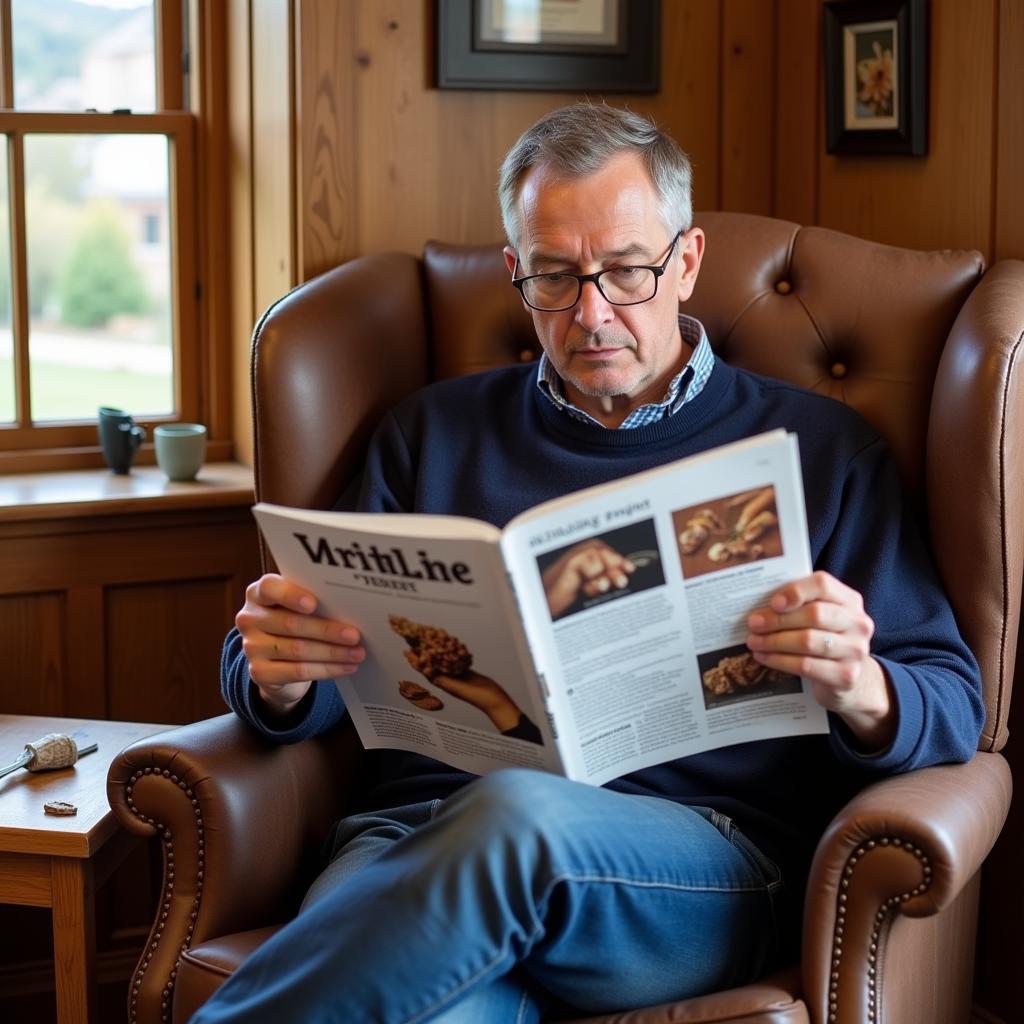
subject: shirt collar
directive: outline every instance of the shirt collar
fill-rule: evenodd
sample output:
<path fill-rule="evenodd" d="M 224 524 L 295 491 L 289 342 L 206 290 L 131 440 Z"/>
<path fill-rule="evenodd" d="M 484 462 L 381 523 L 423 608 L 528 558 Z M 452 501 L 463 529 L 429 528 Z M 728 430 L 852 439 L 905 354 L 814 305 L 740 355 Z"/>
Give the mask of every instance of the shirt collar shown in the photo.
<path fill-rule="evenodd" d="M 698 395 L 709 378 L 715 358 L 703 325 L 696 318 L 683 314 L 678 315 L 681 336 L 693 349 L 690 359 L 680 372 L 669 383 L 665 396 L 660 402 L 645 404 L 632 411 L 617 429 L 629 429 L 650 424 L 673 414 Z M 603 427 L 602 423 L 569 401 L 564 394 L 563 383 L 547 356 L 542 354 L 538 364 L 537 387 L 558 409 L 584 422 Z"/>

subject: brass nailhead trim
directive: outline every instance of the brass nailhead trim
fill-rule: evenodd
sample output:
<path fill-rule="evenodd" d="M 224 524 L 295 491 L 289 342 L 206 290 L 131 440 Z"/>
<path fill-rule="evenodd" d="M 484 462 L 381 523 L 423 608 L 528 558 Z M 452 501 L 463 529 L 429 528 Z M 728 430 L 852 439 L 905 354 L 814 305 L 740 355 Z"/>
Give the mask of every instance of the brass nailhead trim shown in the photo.
<path fill-rule="evenodd" d="M 161 909 L 154 931 L 154 938 L 147 949 L 140 965 L 136 967 L 130 994 L 129 1013 L 132 1024 L 137 1021 L 138 1008 L 137 1003 L 143 977 L 162 937 L 172 900 L 174 884 L 174 855 L 172 833 L 168 827 L 140 813 L 135 806 L 132 794 L 134 783 L 143 775 L 154 775 L 168 779 L 186 794 L 194 809 L 198 834 L 197 885 L 185 938 L 179 950 L 179 954 L 190 946 L 203 890 L 204 868 L 204 826 L 199 802 L 188 784 L 169 771 L 148 767 L 135 772 L 126 787 L 126 801 L 132 812 L 141 820 L 155 827 L 163 843 L 165 867 Z M 169 1021 L 170 1000 L 175 983 L 177 970 L 174 966 L 162 992 L 161 1021 Z"/>
<path fill-rule="evenodd" d="M 876 966 L 882 926 L 893 907 L 925 892 L 930 887 L 932 871 L 928 857 L 918 848 L 899 838 L 884 837 L 861 844 L 849 857 L 840 884 L 841 890 L 837 902 L 836 924 L 834 929 L 832 955 L 832 971 L 830 975 L 828 1021 L 833 1024 L 837 1021 L 839 974 L 841 962 L 847 903 L 847 890 L 856 865 L 868 852 L 879 847 L 892 847 L 903 848 L 917 858 L 921 864 L 924 880 L 911 891 L 885 899 L 875 915 L 868 951 L 868 1019 L 871 1023 L 877 1020 L 878 1010 L 878 994 Z"/>

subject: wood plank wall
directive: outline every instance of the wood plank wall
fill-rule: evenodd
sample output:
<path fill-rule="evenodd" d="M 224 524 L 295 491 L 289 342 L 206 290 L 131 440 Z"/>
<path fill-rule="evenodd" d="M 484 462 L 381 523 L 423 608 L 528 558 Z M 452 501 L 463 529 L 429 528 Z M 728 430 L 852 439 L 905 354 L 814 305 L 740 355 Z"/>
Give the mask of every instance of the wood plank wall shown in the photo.
<path fill-rule="evenodd" d="M 256 532 L 249 508 L 252 498 L 243 496 L 222 507 L 60 516 L 0 520 L 0 646 L 5 652 L 5 677 L 0 689 L 4 713 L 61 716 L 175 724 L 200 720 L 225 712 L 216 680 L 222 642 L 244 597 L 245 586 L 260 573 Z"/>
<path fill-rule="evenodd" d="M 433 4 L 406 0 L 336 3 L 331 0 L 297 0 L 297 40 L 298 116 L 304 121 L 299 144 L 299 270 L 303 280 L 355 254 L 387 248 L 419 253 L 426 237 L 481 243 L 502 237 L 494 192 L 500 158 L 523 128 L 542 114 L 577 97 L 573 94 L 441 91 L 433 87 Z M 663 88 L 658 95 L 627 98 L 630 107 L 651 114 L 685 144 L 694 159 L 698 202 L 717 205 L 719 186 L 720 35 L 723 29 L 722 6 L 707 0 L 675 0 L 664 5 L 662 44 Z M 767 40 L 760 41 L 762 66 L 770 62 Z"/>
<path fill-rule="evenodd" d="M 821 0 L 663 0 L 662 89 L 656 96 L 608 97 L 653 116 L 690 151 L 695 167 L 695 206 L 768 213 L 908 246 L 978 248 L 989 258 L 1024 254 L 1024 198 L 1016 184 L 1024 179 L 1024 115 L 1015 99 L 1024 87 L 1024 71 L 1013 55 L 1024 50 L 1024 10 L 1017 0 L 932 0 L 930 152 L 928 157 L 830 157 L 823 152 Z M 255 296 L 244 305 L 248 321 L 282 290 L 360 253 L 389 248 L 418 253 L 427 237 L 474 243 L 500 237 L 493 187 L 501 155 L 527 123 L 576 94 L 440 91 L 433 86 L 434 4 L 429 0 L 231 0 L 233 109 L 250 102 L 249 119 L 238 119 L 235 155 L 250 161 L 248 222 L 235 230 L 264 236 L 250 240 Z"/>

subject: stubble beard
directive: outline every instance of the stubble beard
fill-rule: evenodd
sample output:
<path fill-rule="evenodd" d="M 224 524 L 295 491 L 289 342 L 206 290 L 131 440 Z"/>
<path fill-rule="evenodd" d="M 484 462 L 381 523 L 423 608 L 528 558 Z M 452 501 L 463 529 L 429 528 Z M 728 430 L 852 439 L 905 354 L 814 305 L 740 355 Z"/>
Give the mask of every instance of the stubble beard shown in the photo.
<path fill-rule="evenodd" d="M 560 375 L 582 395 L 593 398 L 611 398 L 632 393 L 645 383 L 644 375 L 641 371 L 635 381 L 603 385 L 588 382 L 569 370 L 573 355 L 578 351 L 609 346 L 628 349 L 635 354 L 637 350 L 636 340 L 629 336 L 624 338 L 599 331 L 595 334 L 585 335 L 580 344 L 574 344 L 568 351 L 565 370 Z M 609 369 L 613 364 L 613 360 L 587 363 L 591 370 Z M 642 367 L 636 362 L 637 369 L 642 371 Z"/>

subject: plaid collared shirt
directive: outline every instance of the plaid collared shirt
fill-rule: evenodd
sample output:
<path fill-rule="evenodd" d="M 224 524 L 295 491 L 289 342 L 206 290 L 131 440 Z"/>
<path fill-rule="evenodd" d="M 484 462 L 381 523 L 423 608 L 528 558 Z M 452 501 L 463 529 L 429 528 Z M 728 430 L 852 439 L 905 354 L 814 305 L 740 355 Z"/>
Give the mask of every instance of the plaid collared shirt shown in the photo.
<path fill-rule="evenodd" d="M 682 338 L 694 348 L 688 364 L 672 380 L 662 401 L 643 405 L 632 411 L 620 425 L 618 430 L 647 426 L 673 414 L 699 394 L 710 377 L 714 364 L 714 356 L 702 324 L 693 317 L 679 314 L 679 325 Z M 577 419 L 593 425 L 604 426 L 596 419 L 570 402 L 565 398 L 561 379 L 546 356 L 542 353 L 538 367 L 537 385 L 541 391 L 556 407 Z"/>

